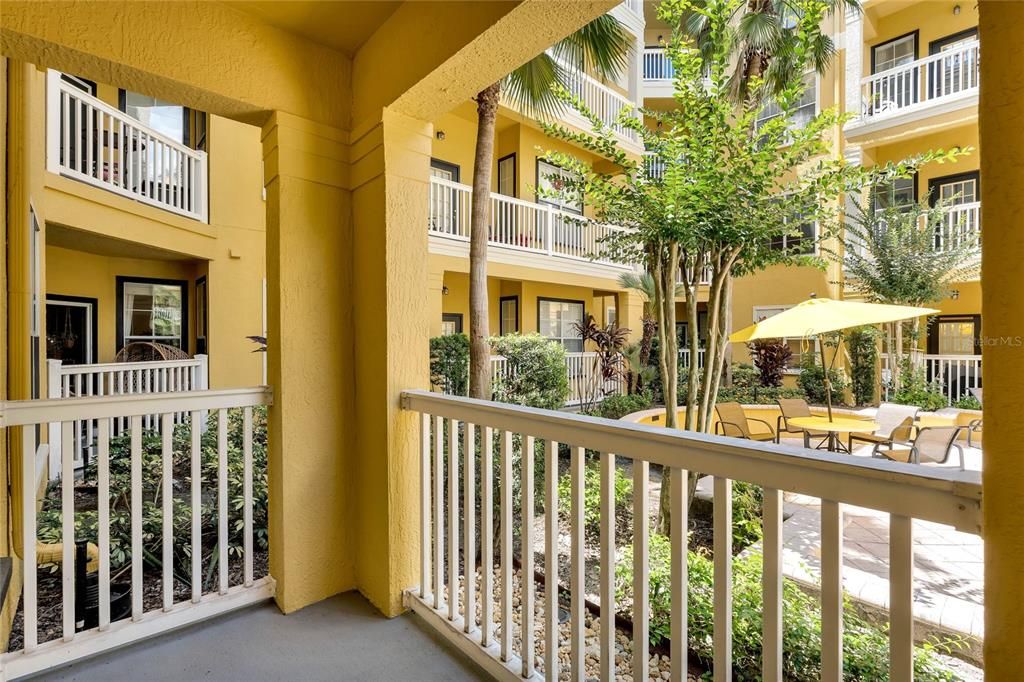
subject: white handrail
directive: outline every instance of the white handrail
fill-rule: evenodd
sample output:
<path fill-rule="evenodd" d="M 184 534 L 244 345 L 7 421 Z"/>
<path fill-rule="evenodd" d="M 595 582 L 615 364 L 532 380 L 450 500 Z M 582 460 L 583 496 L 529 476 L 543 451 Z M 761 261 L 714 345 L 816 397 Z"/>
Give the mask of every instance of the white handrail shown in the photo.
<path fill-rule="evenodd" d="M 625 269 L 631 266 L 616 262 L 609 257 L 604 241 L 613 233 L 623 228 L 599 222 L 549 206 L 491 192 L 491 215 L 489 243 L 498 246 L 550 256 L 595 262 Z M 468 242 L 470 236 L 472 187 L 433 176 L 430 181 L 428 230 L 431 234 Z"/>
<path fill-rule="evenodd" d="M 951 205 L 945 211 L 945 220 L 936 237 L 936 249 L 943 250 L 950 247 L 955 248 L 965 245 L 980 247 L 981 227 L 981 201 Z"/>
<path fill-rule="evenodd" d="M 664 48 L 659 47 L 649 48 L 644 48 L 643 55 L 643 77 L 645 81 L 669 81 L 675 77 L 674 67 Z"/>
<path fill-rule="evenodd" d="M 274 582 L 269 576 L 257 576 L 254 561 L 254 478 L 258 473 L 253 460 L 254 431 L 253 408 L 272 403 L 269 387 L 251 389 L 0 402 L 0 422 L 6 428 L 18 428 L 21 436 L 23 545 L 24 579 L 22 588 L 23 648 L 4 654 L 1 661 L 6 675 L 19 678 L 192 623 L 273 596 Z M 74 423 L 97 420 L 96 537 L 92 539 L 98 550 L 97 626 L 85 631 L 82 624 L 86 617 L 76 601 L 75 541 L 83 539 L 81 526 L 76 521 L 74 464 L 70 445 Z M 56 510 L 60 518 L 62 546 L 59 604 L 43 603 L 37 582 L 37 498 L 33 493 L 43 462 L 37 461 L 36 427 L 54 424 L 65 434 L 58 465 L 62 486 Z M 113 589 L 126 587 L 115 579 L 112 529 L 128 511 L 130 519 L 130 542 L 120 542 L 120 557 L 127 555 L 130 613 L 116 613 Z M 129 464 L 132 472 L 127 490 L 113 490 L 112 421 L 122 417 L 130 419 L 130 449 L 116 453 L 119 468 Z M 190 474 L 184 478 L 174 471 L 173 415 L 188 413 L 192 439 L 187 449 Z M 199 424 L 208 409 L 217 411 L 216 473 L 204 468 Z M 154 609 L 142 601 L 145 582 L 144 554 L 161 557 L 159 567 L 150 571 L 148 582 L 154 581 L 153 570 L 159 571 L 163 602 Z M 144 453 L 142 417 L 156 413 L 162 425 L 159 453 Z M 143 494 L 147 500 L 159 498 L 162 521 L 152 540 L 144 538 Z M 39 642 L 40 616 L 55 609 L 63 621 L 63 638 Z M 242 451 L 229 471 L 228 409 L 241 408 L 240 431 L 231 442 L 240 442 Z M 241 578 L 233 585 L 228 572 L 229 545 L 235 535 L 243 565 Z M 204 564 L 210 566 L 214 556 L 203 555 L 203 547 L 215 546 L 218 570 L 212 592 L 203 589 Z M 175 537 L 175 509 L 188 508 L 192 528 L 188 538 Z M 191 575 L 191 599 L 175 600 L 174 582 L 180 574 Z M 191 548 L 184 559 L 180 553 L 181 545 Z M 170 491 L 180 487 L 188 492 L 179 496 Z M 144 541 L 160 546 L 145 548 Z M 143 467 L 151 467 L 143 478 Z"/>
<path fill-rule="evenodd" d="M 977 92 L 980 84 L 980 42 L 973 40 L 953 49 L 933 55 L 868 76 L 861 80 L 862 108 L 861 114 L 866 119 L 873 119 L 913 110 L 929 103 L 971 93 Z"/>
<path fill-rule="evenodd" d="M 617 123 L 620 113 L 627 108 L 634 109 L 633 116 L 637 118 L 636 104 L 623 95 L 595 79 L 576 67 L 556 59 L 568 81 L 565 85 L 567 90 L 585 103 L 590 111 L 615 133 L 623 139 L 636 144 L 640 142 L 639 132 Z M 572 117 L 578 115 L 572 109 L 565 112 Z M 585 127 L 589 131 L 589 123 Z"/>
<path fill-rule="evenodd" d="M 924 367 L 926 380 L 940 386 L 948 406 L 952 406 L 958 399 L 971 395 L 971 389 L 982 388 L 982 355 L 925 354 L 919 357 L 920 366 Z M 888 378 L 890 371 L 888 354 L 881 357 L 883 376 L 883 396 L 889 398 L 891 391 L 891 387 Z"/>
<path fill-rule="evenodd" d="M 208 218 L 207 185 L 208 164 L 206 152 L 191 149 L 142 123 L 62 79 L 59 71 L 49 70 L 47 74 L 47 170 L 168 211 L 206 222 Z"/>
<path fill-rule="evenodd" d="M 406 603 L 499 679 L 542 679 L 534 668 L 532 645 L 517 646 L 509 632 L 515 615 L 526 628 L 532 626 L 535 584 L 530 570 L 536 553 L 542 553 L 546 569 L 568 563 L 571 578 L 570 633 L 580 633 L 583 623 L 583 554 L 583 454 L 589 449 L 600 461 L 600 484 L 595 492 L 600 500 L 599 586 L 601 616 L 598 631 L 602 680 L 616 676 L 616 648 L 615 615 L 616 520 L 615 479 L 617 457 L 632 461 L 635 518 L 646 519 L 650 464 L 671 470 L 672 557 L 688 555 L 686 482 L 688 471 L 700 471 L 714 479 L 714 592 L 713 643 L 715 671 L 732 668 L 732 479 L 763 487 L 765 509 L 763 563 L 765 666 L 782 659 L 782 508 L 783 490 L 821 499 L 821 549 L 822 661 L 830 679 L 842 679 L 842 552 L 843 504 L 889 513 L 894 532 L 890 534 L 891 567 L 899 569 L 890 582 L 890 667 L 903 670 L 913 654 L 913 520 L 922 519 L 979 535 L 982 525 L 980 472 L 939 469 L 711 435 L 419 391 L 403 392 L 402 409 L 419 413 L 421 422 L 421 572 L 419 586 L 405 591 Z M 644 678 L 649 651 L 646 627 L 651 615 L 647 585 L 649 524 L 636 522 L 633 529 L 632 671 Z M 544 490 L 558 491 L 561 448 L 569 450 L 571 544 L 558 543 L 558 495 L 545 495 L 543 551 L 530 541 L 534 508 L 533 453 L 542 440 L 544 448 Z M 672 679 L 685 679 L 687 667 L 687 574 L 674 561 L 671 583 Z M 484 552 L 483 577 L 500 570 L 503 596 L 500 601 L 501 647 L 494 645 L 496 629 L 489 614 L 497 596 L 490 579 L 481 580 L 482 619 L 458 593 L 475 584 L 475 575 L 460 575 L 459 567 L 476 566 L 477 538 Z M 501 480 L 498 513 L 502 552 L 497 560 L 486 550 L 493 545 L 495 529 L 491 517 L 494 457 L 500 462 Z M 569 665 L 576 671 L 584 670 L 582 637 L 573 634 Z M 470 462 L 481 456 L 480 492 L 487 515 L 457 512 L 477 508 L 477 480 Z M 543 624 L 545 642 L 553 642 L 560 620 L 549 610 Z M 509 599 L 517 557 L 522 564 L 518 607 Z M 560 655 L 545 657 L 544 678 L 559 679 Z M 514 461 L 522 471 L 518 509 L 511 493 Z M 462 493 L 444 477 L 463 471 Z M 556 593 L 557 576 L 545 576 L 549 596 Z M 512 528 L 520 529 L 523 551 L 512 544 Z M 466 525 L 464 542 L 453 530 Z"/>

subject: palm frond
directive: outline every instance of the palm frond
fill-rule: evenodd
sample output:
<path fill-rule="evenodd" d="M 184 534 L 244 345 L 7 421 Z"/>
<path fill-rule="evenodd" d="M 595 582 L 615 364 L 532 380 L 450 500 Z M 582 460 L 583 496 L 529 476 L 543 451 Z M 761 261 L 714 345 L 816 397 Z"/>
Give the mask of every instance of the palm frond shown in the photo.
<path fill-rule="evenodd" d="M 765 11 L 763 12 L 750 12 L 741 17 L 738 28 L 738 37 L 745 42 L 751 49 L 763 51 L 767 53 L 774 53 L 779 47 L 782 41 L 782 28 L 778 16 L 772 12 Z"/>
<path fill-rule="evenodd" d="M 564 104 L 554 94 L 552 86 L 562 80 L 560 67 L 550 55 L 542 53 L 511 72 L 502 82 L 503 95 L 515 106 L 528 115 L 550 115 L 559 111 Z"/>
<path fill-rule="evenodd" d="M 617 78 L 627 66 L 632 43 L 622 24 L 612 16 L 607 14 L 599 17 L 560 41 L 552 48 L 552 52 L 560 59 L 575 67 L 596 72 L 601 78 Z"/>

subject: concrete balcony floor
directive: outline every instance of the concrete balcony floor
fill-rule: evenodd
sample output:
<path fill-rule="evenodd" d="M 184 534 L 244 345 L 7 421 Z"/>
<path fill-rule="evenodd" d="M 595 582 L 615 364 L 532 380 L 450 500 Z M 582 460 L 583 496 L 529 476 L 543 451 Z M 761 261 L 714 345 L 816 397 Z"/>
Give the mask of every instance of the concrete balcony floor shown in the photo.
<path fill-rule="evenodd" d="M 115 682 L 145 679 L 149 682 L 303 680 L 478 680 L 487 678 L 468 658 L 430 631 L 415 615 L 408 613 L 393 619 L 384 618 L 360 594 L 350 591 L 288 615 L 283 615 L 269 602 L 43 674 L 35 679 Z"/>

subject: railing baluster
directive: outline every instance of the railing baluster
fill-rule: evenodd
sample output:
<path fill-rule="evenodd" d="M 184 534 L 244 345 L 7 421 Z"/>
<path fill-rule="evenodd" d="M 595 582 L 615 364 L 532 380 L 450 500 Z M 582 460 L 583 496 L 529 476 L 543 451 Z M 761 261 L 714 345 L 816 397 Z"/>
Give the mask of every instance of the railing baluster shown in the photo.
<path fill-rule="evenodd" d="M 436 417 L 434 421 L 434 475 L 433 482 L 434 524 L 434 596 L 433 605 L 435 609 L 440 609 L 443 584 L 444 565 L 443 504 L 443 486 L 444 474 L 443 451 L 443 421 L 441 417 Z"/>
<path fill-rule="evenodd" d="M 63 427 L 61 464 L 62 559 L 63 629 L 63 638 L 67 643 L 73 640 L 76 627 L 74 567 L 75 561 L 74 470 L 71 430 L 73 422 L 62 422 Z"/>
<path fill-rule="evenodd" d="M 528 677 L 534 670 L 534 562 L 532 536 L 534 500 L 534 453 L 535 437 L 523 435 L 522 442 L 521 463 L 522 467 L 521 488 L 521 554 L 520 605 L 521 609 L 522 677 Z"/>
<path fill-rule="evenodd" d="M 613 680 L 615 675 L 615 614 L 614 591 L 615 543 L 615 529 L 616 525 L 614 488 L 615 478 L 615 454 L 601 452 L 600 457 L 600 536 L 601 540 L 600 555 L 600 660 L 601 679 L 606 680 Z"/>
<path fill-rule="evenodd" d="M 482 439 L 481 448 L 482 452 L 481 461 L 481 582 L 481 645 L 488 648 L 491 642 L 493 595 L 493 573 L 494 569 L 493 552 L 493 430 L 489 427 L 483 427 L 481 435 Z"/>
<path fill-rule="evenodd" d="M 254 581 L 253 553 L 254 549 L 253 526 L 253 410 L 247 406 L 243 410 L 243 507 L 244 541 L 244 584 L 247 588 L 252 585 Z"/>
<path fill-rule="evenodd" d="M 431 548 L 431 501 L 430 497 L 431 489 L 431 452 L 430 414 L 421 413 L 421 447 L 420 492 L 421 506 L 420 510 L 421 518 L 421 556 L 420 597 L 425 600 L 428 594 L 431 575 L 431 564 L 430 560 Z"/>
<path fill-rule="evenodd" d="M 110 516 L 109 512 L 110 498 L 110 486 L 109 447 L 111 422 L 109 418 L 100 418 L 97 423 L 97 511 L 98 533 L 99 568 L 98 578 L 99 582 L 99 629 L 102 631 L 108 629 L 110 622 Z"/>
<path fill-rule="evenodd" d="M 37 571 L 36 548 L 37 529 L 36 510 L 36 473 L 35 469 L 36 435 L 34 425 L 24 425 L 20 430 L 22 441 L 22 509 L 23 521 L 22 534 L 24 567 L 23 576 L 23 649 L 27 653 L 36 649 L 38 639 L 37 618 Z"/>
<path fill-rule="evenodd" d="M 544 582 L 545 606 L 545 677 L 556 681 L 559 677 L 559 653 L 558 584 L 559 580 L 558 521 L 558 453 L 559 447 L 557 442 L 548 439 L 545 446 L 545 535 Z"/>
<path fill-rule="evenodd" d="M 670 626 L 671 648 L 671 669 L 670 676 L 672 682 L 686 682 L 687 677 L 688 609 L 687 599 L 688 595 L 688 503 L 687 498 L 688 470 L 673 467 L 670 472 L 670 493 L 671 515 L 670 539 L 671 545 L 671 603 Z"/>
<path fill-rule="evenodd" d="M 227 438 L 228 422 L 226 409 L 218 409 L 217 416 L 218 492 L 218 541 L 219 557 L 218 561 L 219 575 L 219 594 L 226 594 L 228 589 L 228 533 L 227 458 Z"/>
<path fill-rule="evenodd" d="M 634 459 L 633 464 L 633 631 L 632 673 L 635 680 L 646 680 L 649 675 L 649 636 L 648 632 L 649 610 L 649 501 L 648 497 L 649 463 L 645 460 Z M 673 523 L 679 523 L 678 519 L 673 519 Z"/>
<path fill-rule="evenodd" d="M 142 592 L 143 588 L 142 523 L 142 421 L 140 415 L 132 415 L 130 419 L 131 499 L 131 571 L 132 593 L 132 621 L 139 621 L 143 614 Z"/>
<path fill-rule="evenodd" d="M 476 625 L 475 605 L 475 582 L 476 548 L 475 530 L 476 524 L 475 438 L 474 425 L 468 422 L 464 424 L 463 471 L 463 522 L 464 526 L 463 561 L 464 594 L 463 598 L 464 630 L 468 635 Z"/>
<path fill-rule="evenodd" d="M 459 591 L 458 586 L 459 556 L 459 505 L 458 501 L 459 481 L 459 444 L 458 433 L 459 421 L 452 419 L 448 419 L 448 468 L 447 472 L 448 492 L 448 554 L 447 558 L 448 574 L 448 619 L 454 621 L 458 612 Z"/>
<path fill-rule="evenodd" d="M 782 682 L 782 603 L 782 525 L 783 517 L 782 490 L 765 488 L 763 492 L 763 563 L 762 568 L 763 614 L 762 675 L 765 682 Z"/>
<path fill-rule="evenodd" d="M 200 411 L 191 411 L 190 485 L 191 499 L 191 553 L 192 603 L 199 603 L 202 595 L 202 556 L 201 552 L 202 512 L 201 481 L 201 439 L 202 427 L 200 415 Z"/>
<path fill-rule="evenodd" d="M 890 515 L 890 567 L 889 584 L 890 628 L 889 632 L 890 680 L 913 680 L 913 555 L 913 520 L 907 516 Z"/>
<path fill-rule="evenodd" d="M 501 515 L 500 522 L 501 582 L 501 660 L 508 662 L 512 654 L 512 586 L 513 582 L 512 547 L 512 470 L 513 434 L 506 430 L 502 432 L 500 457 L 501 475 Z"/>
<path fill-rule="evenodd" d="M 713 516 L 713 539 L 714 551 L 713 564 L 714 578 L 713 582 L 714 590 L 713 638 L 714 660 L 713 672 L 715 682 L 727 682 L 732 679 L 732 482 L 729 478 L 714 477 Z"/>
<path fill-rule="evenodd" d="M 572 447 L 570 464 L 571 504 L 570 605 L 571 665 L 571 679 L 575 682 L 581 682 L 585 679 L 584 600 L 585 541 L 584 536 L 584 447 Z"/>
<path fill-rule="evenodd" d="M 162 415 L 161 452 L 162 474 L 162 521 L 163 545 L 162 549 L 163 589 L 163 611 L 169 611 L 173 605 L 173 504 L 174 496 L 172 474 L 173 457 L 172 450 L 172 415 L 168 413 Z"/>
<path fill-rule="evenodd" d="M 828 500 L 821 500 L 821 571 L 822 663 L 822 679 L 826 682 L 840 682 L 843 678 L 843 667 L 842 644 L 843 621 L 842 559 L 843 549 L 842 516 L 840 505 L 836 502 Z"/>

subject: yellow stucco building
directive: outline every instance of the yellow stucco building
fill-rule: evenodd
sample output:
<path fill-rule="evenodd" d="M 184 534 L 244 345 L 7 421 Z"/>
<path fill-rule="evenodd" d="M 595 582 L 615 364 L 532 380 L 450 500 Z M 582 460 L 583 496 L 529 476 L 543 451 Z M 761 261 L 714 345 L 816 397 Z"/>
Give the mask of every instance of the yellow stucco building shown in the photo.
<path fill-rule="evenodd" d="M 636 63 L 619 84 L 598 83 L 619 104 L 664 99 L 664 70 L 645 71 L 659 36 L 650 3 L 594 1 L 314 3 L 212 2 L 7 2 L 0 4 L 0 121 L 3 125 L 0 176 L 7 192 L 0 213 L 7 247 L 2 267 L 0 395 L 7 456 L 0 463 L 0 556 L 15 559 L 1 630 L 6 634 L 24 585 L 25 523 L 35 498 L 30 426 L 61 418 L 61 405 L 23 403 L 45 396 L 47 358 L 106 364 L 127 340 L 154 340 L 208 357 L 210 394 L 201 403 L 167 402 L 162 414 L 272 403 L 268 416 L 269 580 L 229 591 L 143 613 L 110 631 L 77 637 L 65 611 L 65 641 L 6 656 L 0 673 L 35 672 L 160 632 L 160 621 L 177 627 L 270 595 L 285 613 L 355 589 L 389 617 L 404 610 L 403 591 L 421 582 L 419 561 L 430 497 L 422 495 L 421 468 L 430 445 L 429 421 L 407 408 L 408 390 L 428 388 L 427 339 L 468 323 L 465 185 L 472 173 L 474 113 L 469 97 L 604 11 L 620 13 L 636 40 Z M 966 506 L 985 519 L 985 673 L 995 680 L 1015 680 L 1024 662 L 1024 539 L 1019 501 L 1024 469 L 1018 415 L 1022 408 L 1024 309 L 1018 265 L 1024 254 L 1021 197 L 1024 105 L 1016 58 L 1021 3 L 874 2 L 834 20 L 832 33 L 841 49 L 833 73 L 816 80 L 815 108 L 837 103 L 859 115 L 843 130 L 841 154 L 872 164 L 935 146 L 971 145 L 979 150 L 954 169 L 929 168 L 892 198 L 951 191 L 985 228 L 984 281 L 965 282 L 940 307 L 950 326 L 936 328 L 936 350 L 984 355 L 986 421 L 983 486 Z M 559 215 L 579 207 L 543 205 L 535 196 L 541 147 L 549 146 L 530 119 L 504 106 L 498 119 L 493 204 L 509 214 L 490 253 L 492 332 L 537 331 L 567 343 L 561 323 L 586 313 L 639 330 L 641 300 L 616 284 L 622 266 L 585 257 L 590 233 L 558 232 Z M 737 283 L 733 318 L 738 324 L 814 295 L 839 295 L 828 272 L 769 271 Z M 925 487 L 976 490 L 975 481 L 935 478 Z M 269 338 L 266 366 L 246 335 Z M 884 85 L 893 68 L 919 74 Z M 108 418 L 98 398 L 84 414 Z M 625 446 L 627 437 L 611 429 L 607 438 Z M 144 414 L 122 399 L 126 415 Z"/>

